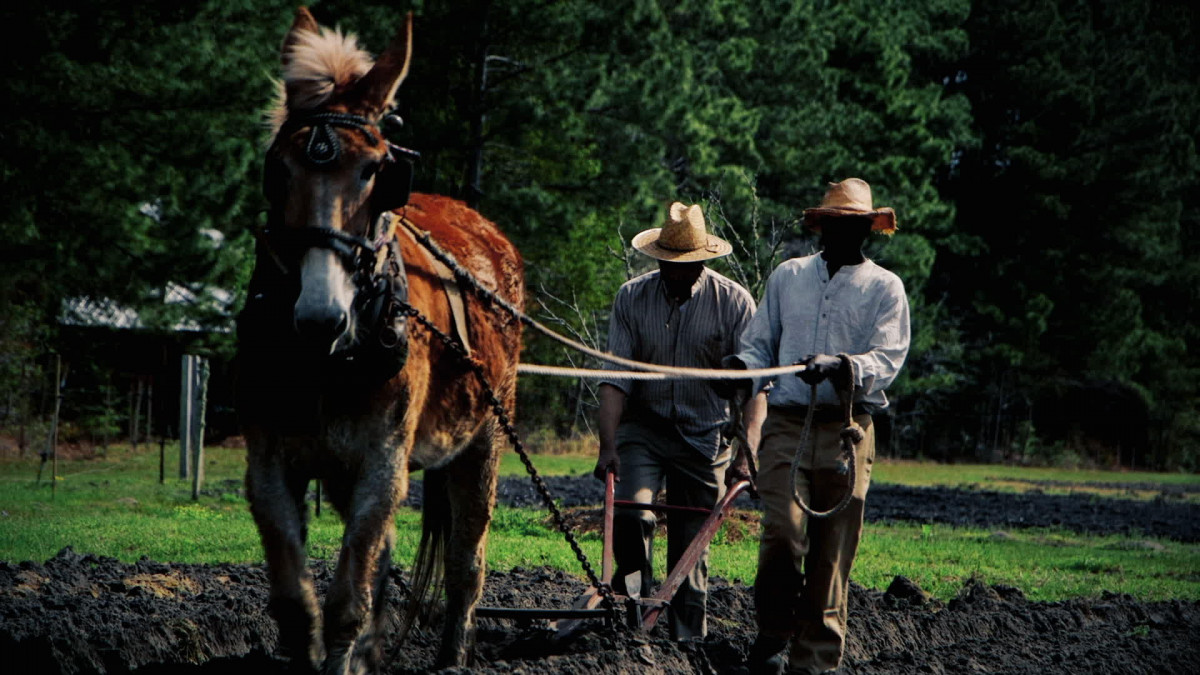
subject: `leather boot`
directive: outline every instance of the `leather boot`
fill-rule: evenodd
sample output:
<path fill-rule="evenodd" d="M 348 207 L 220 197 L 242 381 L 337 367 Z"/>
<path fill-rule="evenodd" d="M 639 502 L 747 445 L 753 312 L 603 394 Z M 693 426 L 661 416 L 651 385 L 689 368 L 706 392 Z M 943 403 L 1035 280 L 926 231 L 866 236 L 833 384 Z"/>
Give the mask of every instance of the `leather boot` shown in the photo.
<path fill-rule="evenodd" d="M 787 662 L 786 655 L 787 639 L 759 634 L 756 638 L 750 650 L 748 658 L 748 670 L 750 675 L 782 675 L 785 671 Z"/>

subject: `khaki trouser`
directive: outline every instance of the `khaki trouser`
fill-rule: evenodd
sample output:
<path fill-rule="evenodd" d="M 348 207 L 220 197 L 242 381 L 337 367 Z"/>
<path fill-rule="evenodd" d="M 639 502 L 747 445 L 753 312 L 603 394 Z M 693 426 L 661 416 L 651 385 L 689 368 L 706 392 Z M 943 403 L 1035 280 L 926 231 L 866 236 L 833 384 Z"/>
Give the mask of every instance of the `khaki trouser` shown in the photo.
<path fill-rule="evenodd" d="M 863 428 L 865 438 L 855 447 L 856 477 L 852 497 L 844 509 L 829 518 L 812 519 L 796 505 L 790 485 L 791 463 L 803 435 L 804 417 L 802 410 L 771 407 L 763 427 L 759 451 L 758 488 L 763 505 L 762 534 L 754 596 L 760 634 L 789 639 L 789 671 L 818 673 L 838 667 L 842 656 L 846 631 L 849 576 L 862 531 L 864 506 L 874 459 L 874 431 L 870 415 L 855 415 L 853 420 Z M 840 502 L 849 486 L 849 476 L 837 474 L 842 421 L 814 422 L 797 477 L 797 491 L 811 509 L 825 512 Z"/>
<path fill-rule="evenodd" d="M 672 427 L 653 427 L 637 422 L 623 422 L 617 432 L 616 440 L 620 462 L 619 480 L 615 487 L 615 499 L 651 503 L 665 480 L 667 504 L 712 508 L 725 493 L 724 476 L 731 454 L 727 448 L 710 460 L 692 446 Z M 652 543 L 657 520 L 654 512 L 646 510 L 617 509 L 614 518 L 614 586 L 618 593 L 626 593 L 625 576 L 636 571 L 641 571 L 641 595 L 646 598 L 652 594 Z M 706 636 L 707 563 L 708 549 L 683 581 L 671 602 L 667 614 L 672 639 L 700 638 Z M 701 528 L 706 515 L 671 512 L 667 518 L 667 566 L 672 569 Z"/>

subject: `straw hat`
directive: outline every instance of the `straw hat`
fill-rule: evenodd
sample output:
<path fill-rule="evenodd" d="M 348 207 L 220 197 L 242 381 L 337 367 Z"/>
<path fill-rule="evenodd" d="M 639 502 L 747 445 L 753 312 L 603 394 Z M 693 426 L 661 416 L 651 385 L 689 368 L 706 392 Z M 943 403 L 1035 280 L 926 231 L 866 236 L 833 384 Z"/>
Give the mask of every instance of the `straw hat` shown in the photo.
<path fill-rule="evenodd" d="M 828 217 L 855 216 L 864 216 L 872 219 L 872 230 L 891 235 L 897 230 L 895 211 L 889 207 L 873 208 L 871 190 L 869 184 L 858 178 L 849 178 L 837 183 L 831 183 L 820 205 L 803 211 L 803 219 L 806 225 L 816 231 L 820 231 L 821 222 Z"/>
<path fill-rule="evenodd" d="M 670 207 L 668 220 L 662 228 L 653 228 L 637 234 L 632 241 L 632 246 L 639 251 L 655 259 L 673 262 L 691 262 L 707 260 L 727 255 L 732 251 L 732 246 L 727 242 L 713 235 L 707 233 L 704 215 L 699 205 L 686 206 L 679 202 L 674 202 Z"/>

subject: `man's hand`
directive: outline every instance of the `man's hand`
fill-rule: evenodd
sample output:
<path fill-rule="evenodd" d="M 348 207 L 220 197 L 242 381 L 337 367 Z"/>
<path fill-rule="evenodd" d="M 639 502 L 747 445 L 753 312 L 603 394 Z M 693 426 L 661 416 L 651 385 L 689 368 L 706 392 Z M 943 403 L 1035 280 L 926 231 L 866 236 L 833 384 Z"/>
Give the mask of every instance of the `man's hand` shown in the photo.
<path fill-rule="evenodd" d="M 731 379 L 709 380 L 710 384 L 721 398 L 737 402 L 743 401 L 749 396 L 752 380 L 748 379 Z M 747 365 L 734 355 L 730 355 L 723 358 L 721 364 L 722 368 L 728 370 L 747 370 Z"/>
<path fill-rule="evenodd" d="M 797 376 L 810 385 L 815 385 L 833 376 L 845 366 L 843 360 L 835 356 L 820 354 L 822 355 L 809 356 L 804 362 L 808 364 L 805 370 L 797 372 Z"/>
<path fill-rule="evenodd" d="M 620 460 L 615 448 L 606 449 L 602 446 L 600 450 L 598 460 L 593 472 L 594 477 L 602 482 L 606 480 L 606 474 L 610 469 L 614 474 L 614 481 L 619 483 L 620 465 Z"/>
<path fill-rule="evenodd" d="M 755 499 L 759 498 L 752 469 L 752 461 L 748 452 L 744 446 L 740 446 L 736 455 L 725 473 L 725 484 L 727 491 L 742 480 L 750 482 L 748 493 Z"/>
<path fill-rule="evenodd" d="M 593 475 L 602 482 L 606 480 L 606 472 L 611 469 L 615 475 L 615 480 L 619 482 L 620 462 L 617 451 L 616 435 L 626 398 L 624 391 L 608 383 L 602 383 L 599 387 L 600 406 L 597 415 L 597 427 L 599 439 L 599 450 L 598 459 Z"/>
<path fill-rule="evenodd" d="M 726 488 L 731 488 L 737 483 L 744 480 L 751 481 L 751 475 L 749 461 L 744 448 L 739 448 L 738 452 L 725 473 L 725 482 Z"/>

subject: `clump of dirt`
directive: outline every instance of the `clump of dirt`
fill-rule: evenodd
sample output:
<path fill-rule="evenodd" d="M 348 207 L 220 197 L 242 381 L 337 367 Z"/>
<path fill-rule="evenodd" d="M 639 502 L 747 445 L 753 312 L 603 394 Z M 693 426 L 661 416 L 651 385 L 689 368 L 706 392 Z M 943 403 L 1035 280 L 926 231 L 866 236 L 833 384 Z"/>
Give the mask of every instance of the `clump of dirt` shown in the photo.
<path fill-rule="evenodd" d="M 6 673 L 243 673 L 270 675 L 286 673 L 286 664 L 274 656 L 277 630 L 266 612 L 267 583 L 260 565 L 176 565 L 144 560 L 131 564 L 65 550 L 46 563 L 0 563 L 0 653 L 22 657 L 5 664 Z M 1065 673 L 1088 672 L 1191 673 L 1200 656 L 1200 603 L 1170 602 L 1142 603 L 1127 595 L 1103 594 L 1099 598 L 1051 603 L 1029 602 L 1018 589 L 969 581 L 954 600 L 944 603 L 930 598 L 912 582 L 899 576 L 885 593 L 852 585 L 847 650 L 841 674 L 919 673 Z M 523 623 L 480 619 L 471 673 L 732 673 L 740 670 L 754 633 L 752 589 L 714 577 L 710 594 L 710 636 L 697 644 L 677 644 L 666 639 L 663 622 L 648 636 L 597 623 L 568 641 L 556 641 L 544 619 Z M 517 569 L 489 573 L 482 605 L 512 607 L 568 607 L 584 589 L 582 581 L 554 569 Z M 437 630 L 419 629 L 401 644 L 393 631 L 386 640 L 387 672 L 391 675 L 430 672 L 438 644 Z M 403 602 L 404 573 L 396 572 L 388 610 L 397 617 Z M 311 567 L 318 590 L 323 593 L 332 576 L 327 565 L 315 561 Z"/>

